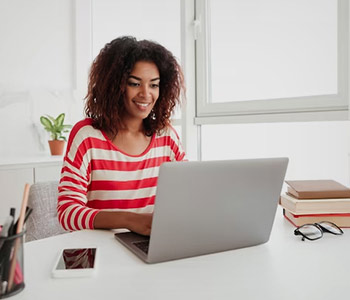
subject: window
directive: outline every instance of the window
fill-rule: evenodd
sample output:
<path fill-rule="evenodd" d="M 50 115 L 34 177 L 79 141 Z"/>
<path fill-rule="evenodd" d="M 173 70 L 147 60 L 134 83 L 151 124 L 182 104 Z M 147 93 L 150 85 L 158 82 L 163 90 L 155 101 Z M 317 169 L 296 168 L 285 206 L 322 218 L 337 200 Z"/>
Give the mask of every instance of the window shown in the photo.
<path fill-rule="evenodd" d="M 325 0 L 263 0 L 196 0 L 197 37 L 196 42 L 197 99 L 196 124 L 255 122 L 309 120 L 339 120 L 348 119 L 348 2 L 344 0 L 333 1 Z"/>

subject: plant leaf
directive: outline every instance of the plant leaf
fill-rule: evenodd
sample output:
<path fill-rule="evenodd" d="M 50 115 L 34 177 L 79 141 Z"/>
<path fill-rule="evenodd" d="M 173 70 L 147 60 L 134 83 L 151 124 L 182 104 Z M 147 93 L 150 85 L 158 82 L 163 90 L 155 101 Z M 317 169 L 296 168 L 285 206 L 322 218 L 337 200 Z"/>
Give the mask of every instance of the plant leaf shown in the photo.
<path fill-rule="evenodd" d="M 53 126 L 50 120 L 44 116 L 41 116 L 40 119 L 41 124 L 45 127 L 45 131 L 46 129 L 49 133 L 50 132 L 53 130 Z"/>
<path fill-rule="evenodd" d="M 63 129 L 63 125 L 57 125 L 55 129 L 56 132 L 61 132 Z"/>
<path fill-rule="evenodd" d="M 69 129 L 72 128 L 72 125 L 63 125 L 65 117 L 65 113 L 60 113 L 57 118 L 55 118 L 49 115 L 43 116 L 40 117 L 40 121 L 44 127 L 48 132 L 50 132 L 52 141 L 53 140 L 65 140 L 66 142 L 66 137 L 61 133 L 69 132 L 68 128 Z"/>
<path fill-rule="evenodd" d="M 49 115 L 45 115 L 51 120 L 52 125 L 54 126 L 55 122 L 55 118 Z"/>
<path fill-rule="evenodd" d="M 56 126 L 59 126 L 57 127 L 63 126 L 63 124 L 65 117 L 65 113 L 62 113 L 56 118 L 55 122 Z"/>

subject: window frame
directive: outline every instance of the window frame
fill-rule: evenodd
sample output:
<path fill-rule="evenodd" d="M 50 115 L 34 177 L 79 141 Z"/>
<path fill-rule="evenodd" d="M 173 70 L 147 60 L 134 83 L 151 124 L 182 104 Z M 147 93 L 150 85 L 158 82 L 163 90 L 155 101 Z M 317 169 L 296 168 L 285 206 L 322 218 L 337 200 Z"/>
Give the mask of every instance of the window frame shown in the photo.
<path fill-rule="evenodd" d="M 338 27 L 337 78 L 338 94 L 273 99 L 241 101 L 221 103 L 216 103 L 210 102 L 210 89 L 209 85 L 210 75 L 209 60 L 210 56 L 209 29 L 209 25 L 210 21 L 207 12 L 210 8 L 210 0 L 195 0 L 195 12 L 196 16 L 195 25 L 196 35 L 195 33 L 196 53 L 196 75 L 197 79 L 196 86 L 196 109 L 195 124 L 199 125 L 204 124 L 260 122 L 313 121 L 347 120 L 349 117 L 348 111 L 349 105 L 348 93 L 349 79 L 348 71 L 349 67 L 349 3 L 345 0 L 337 0 L 338 11 L 337 16 Z"/>

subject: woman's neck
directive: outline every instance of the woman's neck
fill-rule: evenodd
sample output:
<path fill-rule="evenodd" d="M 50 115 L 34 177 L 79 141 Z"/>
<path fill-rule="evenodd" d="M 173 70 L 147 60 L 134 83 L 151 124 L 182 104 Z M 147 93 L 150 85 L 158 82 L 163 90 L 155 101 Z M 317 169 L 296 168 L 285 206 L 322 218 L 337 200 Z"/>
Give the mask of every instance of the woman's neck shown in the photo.
<path fill-rule="evenodd" d="M 119 129 L 117 133 L 111 140 L 112 142 L 117 148 L 130 155 L 139 155 L 143 153 L 149 146 L 151 142 L 152 137 L 146 135 L 143 124 L 138 123 L 134 122 L 128 122 L 123 124 L 123 127 Z"/>
<path fill-rule="evenodd" d="M 118 131 L 118 132 L 133 133 L 131 134 L 143 133 L 144 135 L 144 129 L 143 120 L 136 120 L 128 119 L 123 121 L 122 129 L 121 127 Z"/>

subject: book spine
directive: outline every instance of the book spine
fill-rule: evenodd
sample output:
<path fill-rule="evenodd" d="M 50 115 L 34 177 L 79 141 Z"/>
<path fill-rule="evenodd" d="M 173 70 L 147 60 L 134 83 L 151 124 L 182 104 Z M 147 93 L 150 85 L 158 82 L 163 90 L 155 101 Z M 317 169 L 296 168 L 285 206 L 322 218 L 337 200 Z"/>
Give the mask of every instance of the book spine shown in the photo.
<path fill-rule="evenodd" d="M 343 228 L 349 228 L 350 226 L 350 215 L 348 214 L 322 214 L 316 215 L 318 214 L 308 215 L 296 215 L 284 209 L 283 212 L 284 217 L 292 224 L 295 226 L 301 226 L 305 224 L 310 224 L 326 221 L 332 222 Z"/>
<path fill-rule="evenodd" d="M 282 195 L 281 198 L 281 205 L 293 213 L 297 215 L 314 214 L 324 214 L 337 213 L 335 214 L 344 213 L 350 213 L 350 203 L 349 199 L 330 199 L 329 201 L 325 200 L 300 200 L 287 195 L 286 197 Z"/>
<path fill-rule="evenodd" d="M 348 191 L 299 191 L 299 192 L 289 187 L 288 186 L 287 190 L 289 194 L 298 199 L 317 199 L 338 198 L 350 198 L 350 192 Z"/>

